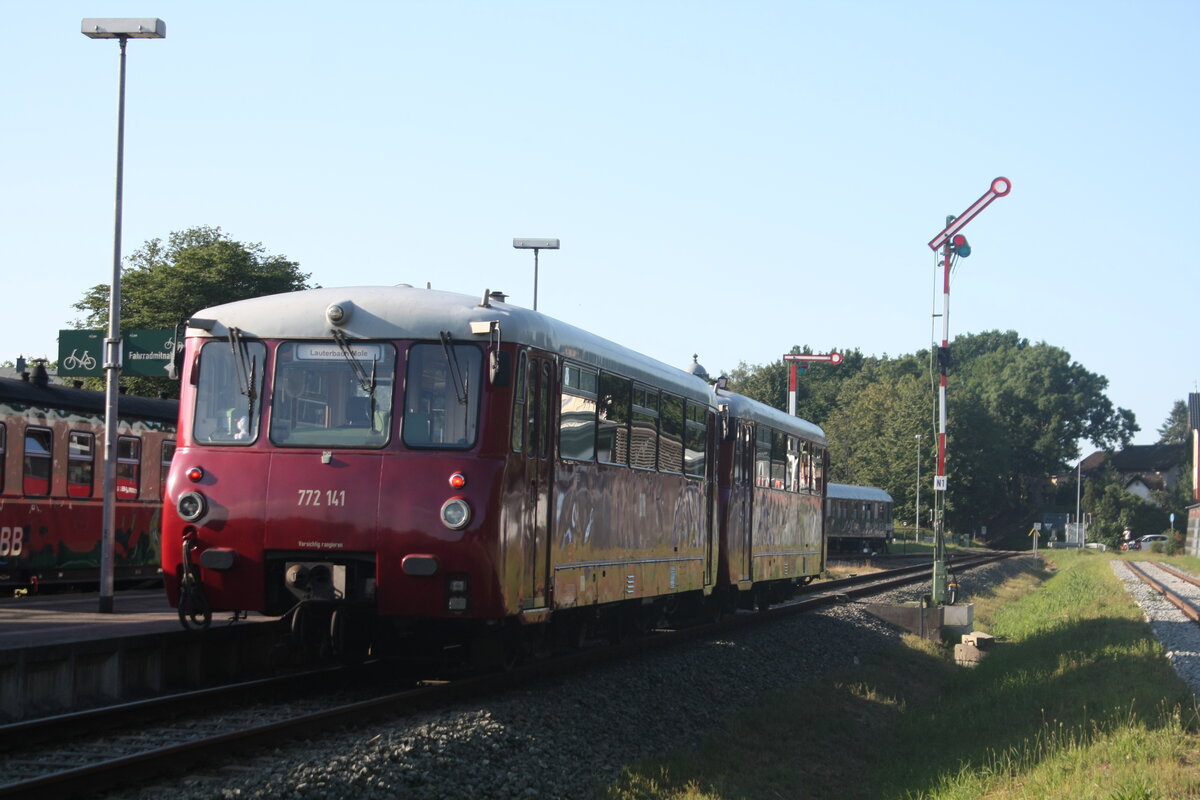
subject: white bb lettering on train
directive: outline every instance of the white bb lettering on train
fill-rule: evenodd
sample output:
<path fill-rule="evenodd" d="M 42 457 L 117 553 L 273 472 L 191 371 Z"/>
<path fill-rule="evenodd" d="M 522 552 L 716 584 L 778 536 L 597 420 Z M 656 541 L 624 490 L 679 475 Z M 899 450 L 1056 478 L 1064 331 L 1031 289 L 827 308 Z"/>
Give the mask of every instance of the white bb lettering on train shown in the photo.
<path fill-rule="evenodd" d="M 23 527 L 11 527 L 5 526 L 0 528 L 0 557 L 7 556 L 15 557 L 20 556 L 23 548 L 23 537 L 24 531 Z"/>

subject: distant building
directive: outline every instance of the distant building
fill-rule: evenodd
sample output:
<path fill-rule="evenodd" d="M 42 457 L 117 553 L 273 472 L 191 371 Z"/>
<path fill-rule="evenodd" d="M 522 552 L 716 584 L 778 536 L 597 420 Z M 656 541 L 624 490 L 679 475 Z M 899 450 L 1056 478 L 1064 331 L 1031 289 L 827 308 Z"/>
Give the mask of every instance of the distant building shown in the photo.
<path fill-rule="evenodd" d="M 1103 451 L 1094 452 L 1082 461 L 1081 470 L 1084 477 L 1098 474 L 1110 463 L 1121 478 L 1121 483 L 1125 490 L 1153 504 L 1152 492 L 1169 490 L 1175 487 L 1189 458 L 1189 447 L 1183 444 L 1175 445 L 1132 445 L 1119 452 L 1108 453 Z"/>

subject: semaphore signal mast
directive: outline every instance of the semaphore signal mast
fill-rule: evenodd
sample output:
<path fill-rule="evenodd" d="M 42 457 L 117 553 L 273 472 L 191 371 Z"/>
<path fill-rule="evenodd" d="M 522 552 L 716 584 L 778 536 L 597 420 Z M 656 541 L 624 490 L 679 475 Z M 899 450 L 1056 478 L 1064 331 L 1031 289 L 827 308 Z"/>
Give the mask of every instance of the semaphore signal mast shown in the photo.
<path fill-rule="evenodd" d="M 937 469 L 934 482 L 935 506 L 939 509 L 934 518 L 935 544 L 931 597 L 933 604 L 945 604 L 947 597 L 947 576 L 945 564 L 944 518 L 945 494 L 947 489 L 946 458 L 946 421 L 947 413 L 946 392 L 949 361 L 949 297 L 951 265 L 954 257 L 967 257 L 971 251 L 965 236 L 959 232 L 984 209 L 999 197 L 1007 196 L 1011 190 L 1011 183 L 1007 178 L 997 177 L 991 183 L 990 189 L 957 217 L 949 216 L 945 228 L 927 244 L 936 253 L 941 250 L 943 277 L 942 340 L 938 351 L 939 379 L 939 416 Z"/>

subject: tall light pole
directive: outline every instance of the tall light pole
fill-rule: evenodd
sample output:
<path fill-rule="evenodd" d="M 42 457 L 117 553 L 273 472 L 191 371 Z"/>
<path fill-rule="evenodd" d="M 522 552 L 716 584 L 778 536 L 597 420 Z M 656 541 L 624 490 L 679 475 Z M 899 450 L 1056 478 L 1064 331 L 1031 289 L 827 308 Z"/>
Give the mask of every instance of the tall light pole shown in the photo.
<path fill-rule="evenodd" d="M 920 488 L 921 484 L 920 479 L 921 447 L 920 449 L 922 435 L 917 433 L 916 438 L 917 457 L 916 480 L 915 522 L 915 530 L 914 535 L 915 541 L 919 542 L 920 520 Z"/>
<path fill-rule="evenodd" d="M 113 612 L 113 585 L 115 530 L 116 525 L 115 496 L 117 458 L 119 375 L 121 365 L 120 302 L 124 121 L 125 101 L 126 47 L 129 38 L 165 38 L 165 23 L 159 18 L 84 18 L 81 24 L 81 32 L 91 39 L 117 39 L 119 43 L 119 77 L 114 238 L 108 333 L 105 342 L 104 368 L 106 376 L 105 439 L 99 613 Z"/>
<path fill-rule="evenodd" d="M 540 249 L 559 249 L 560 245 L 559 239 L 555 238 L 513 238 L 513 247 L 517 249 L 532 249 L 535 255 L 534 264 L 534 277 L 533 310 L 537 311 L 538 303 L 538 253 Z"/>

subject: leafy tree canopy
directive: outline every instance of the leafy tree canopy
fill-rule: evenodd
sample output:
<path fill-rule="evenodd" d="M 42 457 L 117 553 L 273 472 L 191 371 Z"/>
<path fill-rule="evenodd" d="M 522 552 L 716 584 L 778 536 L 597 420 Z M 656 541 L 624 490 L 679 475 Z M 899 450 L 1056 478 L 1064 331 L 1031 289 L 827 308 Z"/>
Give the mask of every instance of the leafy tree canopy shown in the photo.
<path fill-rule="evenodd" d="M 199 226 L 171 233 L 165 243 L 159 238 L 149 240 L 125 259 L 121 283 L 121 330 L 174 328 L 201 309 L 241 299 L 312 288 L 308 281 L 310 275 L 299 270 L 299 264 L 281 255 L 269 255 L 260 243 L 242 243 L 233 240 L 218 227 Z M 74 307 L 83 315 L 75 324 L 78 329 L 107 329 L 110 286 L 99 284 L 89 289 Z M 178 385 L 164 378 L 143 378 L 123 377 L 122 381 L 131 393 L 153 395 L 164 393 L 177 397 Z"/>
<path fill-rule="evenodd" d="M 1080 439 L 1104 448 L 1125 445 L 1138 429 L 1132 412 L 1114 407 L 1104 393 L 1108 382 L 1072 360 L 1065 350 L 1043 343 L 1032 344 L 1013 331 L 990 331 L 953 340 L 948 393 L 947 524 L 962 531 L 1012 520 L 1040 502 L 1046 477 L 1064 471 L 1079 454 Z M 922 497 L 932 499 L 932 478 L 936 467 L 938 374 L 932 350 L 890 358 L 865 357 L 855 349 L 839 367 L 815 366 L 799 379 L 797 412 L 826 429 L 835 480 L 876 486 L 892 494 L 901 521 L 915 509 L 917 459 L 922 462 Z M 731 389 L 781 408 L 787 408 L 787 366 L 780 362 L 760 367 L 739 366 L 731 375 Z M 792 352 L 812 352 L 808 347 L 796 347 Z"/>

